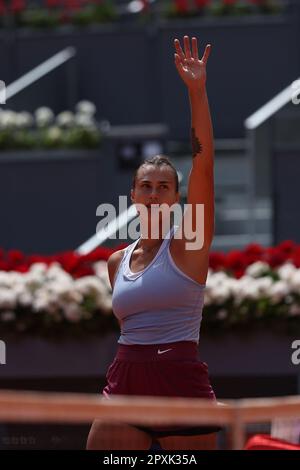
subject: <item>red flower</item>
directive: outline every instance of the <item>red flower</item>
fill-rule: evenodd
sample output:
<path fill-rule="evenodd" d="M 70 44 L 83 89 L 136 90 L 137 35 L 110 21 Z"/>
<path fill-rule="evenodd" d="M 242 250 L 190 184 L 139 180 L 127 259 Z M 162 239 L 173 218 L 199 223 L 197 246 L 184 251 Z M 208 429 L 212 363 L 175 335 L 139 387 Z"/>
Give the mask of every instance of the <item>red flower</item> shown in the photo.
<path fill-rule="evenodd" d="M 80 9 L 82 5 L 81 4 L 81 0 L 64 0 L 64 4 L 66 9 L 69 10 L 76 10 Z"/>
<path fill-rule="evenodd" d="M 148 10 L 150 6 L 149 4 L 149 0 L 142 0 L 143 7 L 143 11 L 144 11 Z"/>
<path fill-rule="evenodd" d="M 46 256 L 38 255 L 33 254 L 28 256 L 28 265 L 30 266 L 35 263 L 44 263 L 48 265 L 52 262 L 52 261 L 51 257 Z"/>
<path fill-rule="evenodd" d="M 78 278 L 86 276 L 90 276 L 90 275 L 94 276 L 95 274 L 94 270 L 90 267 L 86 266 L 82 267 L 80 267 L 75 271 L 72 274 L 72 275 L 74 278 Z"/>
<path fill-rule="evenodd" d="M 245 271 L 244 269 L 241 269 L 234 271 L 234 277 L 237 279 L 241 278 L 244 275 Z"/>
<path fill-rule="evenodd" d="M 7 260 L 10 265 L 15 266 L 15 265 L 23 263 L 25 260 L 25 255 L 19 250 L 10 250 L 7 255 Z"/>
<path fill-rule="evenodd" d="M 51 9 L 51 8 L 55 8 L 61 5 L 62 5 L 63 1 L 64 0 L 46 0 L 46 6 Z"/>
<path fill-rule="evenodd" d="M 9 263 L 5 261 L 0 261 L 0 271 L 7 271 L 11 270 L 9 268 Z"/>
<path fill-rule="evenodd" d="M 119 244 L 116 249 L 112 250 L 114 251 L 121 250 L 127 247 L 128 245 L 128 243 L 124 243 L 126 242 Z"/>
<path fill-rule="evenodd" d="M 216 270 L 224 267 L 225 263 L 226 256 L 223 253 L 219 252 L 211 252 L 209 256 L 209 266 L 211 269 Z"/>
<path fill-rule="evenodd" d="M 114 250 L 110 248 L 104 247 L 98 247 L 90 253 L 86 255 L 82 256 L 82 260 L 87 261 L 93 263 L 97 261 L 103 260 L 107 261 L 110 256 L 113 252 Z"/>
<path fill-rule="evenodd" d="M 189 10 L 189 1 L 187 0 L 175 0 L 176 11 L 179 13 L 187 13 Z"/>
<path fill-rule="evenodd" d="M 250 244 L 245 248 L 244 252 L 248 254 L 254 254 L 252 255 L 262 256 L 264 252 L 264 248 L 262 248 L 259 244 L 253 243 L 251 244 Z"/>
<path fill-rule="evenodd" d="M 10 8 L 13 13 L 18 13 L 22 11 L 26 8 L 26 4 L 25 0 L 11 0 L 11 3 Z"/>
<path fill-rule="evenodd" d="M 287 259 L 287 258 L 286 254 L 282 252 L 276 247 L 271 247 L 267 249 L 266 254 L 266 260 L 270 265 L 272 268 L 277 267 L 283 264 Z"/>
<path fill-rule="evenodd" d="M 7 8 L 6 7 L 5 2 L 4 0 L 0 0 L 0 16 L 6 13 Z"/>
<path fill-rule="evenodd" d="M 278 245 L 278 249 L 284 253 L 289 254 L 293 252 L 297 246 L 296 243 L 291 240 L 287 240 L 282 242 Z"/>
<path fill-rule="evenodd" d="M 236 271 L 244 271 L 247 266 L 246 256 L 241 252 L 236 250 L 237 251 L 232 251 L 227 254 L 225 261 L 225 267 L 235 272 Z"/>
<path fill-rule="evenodd" d="M 262 260 L 264 256 L 264 250 L 260 245 L 253 243 L 254 244 L 249 244 L 244 250 L 245 259 L 247 264 L 248 265 L 249 265 L 255 262 Z"/>
<path fill-rule="evenodd" d="M 14 271 L 22 273 L 24 273 L 28 272 L 29 268 L 28 265 L 22 264 L 19 265 L 14 268 Z"/>
<path fill-rule="evenodd" d="M 58 255 L 56 257 L 57 262 L 59 262 L 63 268 L 63 269 L 69 273 L 71 273 L 76 270 L 79 265 L 80 261 L 80 255 L 72 251 L 68 251 L 70 252 L 65 252 Z"/>
<path fill-rule="evenodd" d="M 300 268 L 300 248 L 298 245 L 294 251 L 291 256 L 291 260 L 296 267 L 299 268 Z"/>
<path fill-rule="evenodd" d="M 195 5 L 199 8 L 205 7 L 206 5 L 210 3 L 210 0 L 194 0 Z"/>

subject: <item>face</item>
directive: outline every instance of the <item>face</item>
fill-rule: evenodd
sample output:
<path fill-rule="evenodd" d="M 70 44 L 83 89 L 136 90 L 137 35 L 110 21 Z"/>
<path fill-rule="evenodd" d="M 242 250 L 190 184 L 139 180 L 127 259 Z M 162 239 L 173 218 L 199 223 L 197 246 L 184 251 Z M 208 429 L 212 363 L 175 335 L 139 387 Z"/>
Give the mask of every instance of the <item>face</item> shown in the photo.
<path fill-rule="evenodd" d="M 131 190 L 131 203 L 144 205 L 148 208 L 146 212 L 148 221 L 150 220 L 153 213 L 151 210 L 151 206 L 165 204 L 169 206 L 179 202 L 180 198 L 180 193 L 176 191 L 176 185 L 174 173 L 170 167 L 166 165 L 162 165 L 161 167 L 156 167 L 153 165 L 145 165 L 138 170 L 135 183 L 135 188 Z M 137 209 L 140 214 L 141 223 L 147 222 L 142 218 L 138 206 Z M 161 221 L 162 214 L 158 214 Z"/>
<path fill-rule="evenodd" d="M 131 189 L 131 202 L 136 203 L 144 204 L 147 206 L 150 204 L 160 204 L 165 203 L 169 205 L 179 202 L 180 194 L 176 192 L 176 184 L 174 174 L 171 168 L 167 165 L 163 165 L 160 167 L 156 167 L 153 165 L 146 165 L 139 169 L 136 176 L 135 189 Z"/>

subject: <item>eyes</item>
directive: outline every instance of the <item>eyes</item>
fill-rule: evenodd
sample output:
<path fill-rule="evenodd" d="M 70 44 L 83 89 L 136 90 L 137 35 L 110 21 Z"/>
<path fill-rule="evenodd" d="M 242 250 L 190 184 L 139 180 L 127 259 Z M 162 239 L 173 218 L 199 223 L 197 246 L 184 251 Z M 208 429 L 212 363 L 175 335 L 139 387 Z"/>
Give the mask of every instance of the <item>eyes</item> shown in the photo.
<path fill-rule="evenodd" d="M 141 187 L 145 187 L 149 188 L 152 186 L 148 183 L 143 183 L 142 182 Z M 159 186 L 165 189 L 168 189 L 168 185 L 164 184 L 162 184 Z"/>

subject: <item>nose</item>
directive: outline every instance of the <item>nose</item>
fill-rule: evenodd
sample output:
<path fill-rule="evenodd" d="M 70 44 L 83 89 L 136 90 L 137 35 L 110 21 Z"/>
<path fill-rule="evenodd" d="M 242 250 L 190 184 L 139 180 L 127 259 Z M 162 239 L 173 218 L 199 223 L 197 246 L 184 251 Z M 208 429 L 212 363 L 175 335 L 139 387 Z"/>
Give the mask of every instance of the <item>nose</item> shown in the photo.
<path fill-rule="evenodd" d="M 152 188 L 150 195 L 150 201 L 156 202 L 158 201 L 158 197 L 157 190 L 154 188 Z"/>

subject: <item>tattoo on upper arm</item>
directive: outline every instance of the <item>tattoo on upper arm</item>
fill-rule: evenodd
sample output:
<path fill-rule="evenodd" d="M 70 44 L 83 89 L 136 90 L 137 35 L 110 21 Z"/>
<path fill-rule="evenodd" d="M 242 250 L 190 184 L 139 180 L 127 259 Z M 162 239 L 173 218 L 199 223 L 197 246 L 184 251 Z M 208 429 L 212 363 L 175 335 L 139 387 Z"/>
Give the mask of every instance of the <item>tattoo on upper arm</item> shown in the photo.
<path fill-rule="evenodd" d="M 196 135 L 195 130 L 194 128 L 191 128 L 191 134 L 192 150 L 192 154 L 193 158 L 195 158 L 197 154 L 201 154 L 203 149 L 202 146 L 202 145 Z"/>

